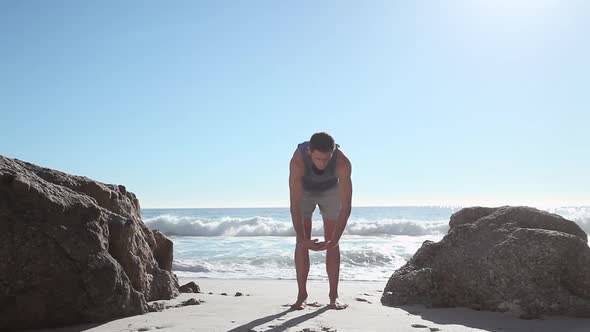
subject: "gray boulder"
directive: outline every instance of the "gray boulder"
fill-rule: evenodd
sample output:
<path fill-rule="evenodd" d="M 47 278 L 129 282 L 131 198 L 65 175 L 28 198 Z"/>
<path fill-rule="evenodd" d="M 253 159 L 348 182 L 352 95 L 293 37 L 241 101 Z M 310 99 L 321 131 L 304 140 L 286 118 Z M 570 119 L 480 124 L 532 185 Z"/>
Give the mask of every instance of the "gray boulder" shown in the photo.
<path fill-rule="evenodd" d="M 479 310 L 506 311 L 523 318 L 535 318 L 544 315 L 564 315 L 580 317 L 590 317 L 590 252 L 587 235 L 578 225 L 557 215 L 526 207 L 509 207 L 491 208 L 474 207 L 462 209 L 451 216 L 449 233 L 439 242 L 426 241 L 408 263 L 393 273 L 384 290 L 381 301 L 385 305 L 423 304 L 433 307 L 467 307 Z"/>
<path fill-rule="evenodd" d="M 111 185 L 41 167 L 15 159 L 0 156 L 0 260 L 0 328 L 23 328 L 61 326 L 78 323 L 103 321 L 117 317 L 146 313 L 148 309 L 147 301 L 170 299 L 178 295 L 178 281 L 170 269 L 172 261 L 172 242 L 159 232 L 148 229 L 141 220 L 138 199 L 122 185 Z"/>
<path fill-rule="evenodd" d="M 200 288 L 196 283 L 191 281 L 192 282 L 186 283 L 186 284 L 179 287 L 179 292 L 182 293 L 201 293 Z"/>

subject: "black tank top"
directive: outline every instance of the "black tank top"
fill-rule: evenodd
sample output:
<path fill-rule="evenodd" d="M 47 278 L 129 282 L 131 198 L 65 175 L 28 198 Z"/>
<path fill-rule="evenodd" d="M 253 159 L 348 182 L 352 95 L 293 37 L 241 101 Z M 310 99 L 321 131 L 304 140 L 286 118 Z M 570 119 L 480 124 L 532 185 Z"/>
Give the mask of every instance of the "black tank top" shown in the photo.
<path fill-rule="evenodd" d="M 332 157 L 327 166 L 322 172 L 318 171 L 313 164 L 310 157 L 307 152 L 309 145 L 309 140 L 298 145 L 298 149 L 300 152 L 305 165 L 305 173 L 302 179 L 303 181 L 303 189 L 307 191 L 316 192 L 320 192 L 325 191 L 334 187 L 338 184 L 338 178 L 335 173 L 336 167 L 336 160 L 340 152 L 337 144 Z"/>

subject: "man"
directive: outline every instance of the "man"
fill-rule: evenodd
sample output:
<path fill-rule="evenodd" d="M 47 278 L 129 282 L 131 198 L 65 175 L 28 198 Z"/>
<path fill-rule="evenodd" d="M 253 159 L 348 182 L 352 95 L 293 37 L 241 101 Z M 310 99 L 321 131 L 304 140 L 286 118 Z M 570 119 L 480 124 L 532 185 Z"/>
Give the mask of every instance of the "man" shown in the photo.
<path fill-rule="evenodd" d="M 351 212 L 352 185 L 351 180 L 351 163 L 335 143 L 333 137 L 324 132 L 313 134 L 310 140 L 299 144 L 290 162 L 290 174 L 289 178 L 290 194 L 290 206 L 293 225 L 296 232 L 295 262 L 298 286 L 298 294 L 297 301 L 292 305 L 293 309 L 301 310 L 305 307 L 308 296 L 306 286 L 307 279 L 310 267 L 309 250 L 319 251 L 326 250 L 326 266 L 330 289 L 329 296 L 330 302 L 329 307 L 336 309 L 344 309 L 348 306 L 338 300 L 338 288 L 340 261 L 339 241 L 342 235 Z M 311 240 L 312 214 L 317 204 L 322 215 L 324 230 L 324 242 L 320 242 L 316 239 Z"/>

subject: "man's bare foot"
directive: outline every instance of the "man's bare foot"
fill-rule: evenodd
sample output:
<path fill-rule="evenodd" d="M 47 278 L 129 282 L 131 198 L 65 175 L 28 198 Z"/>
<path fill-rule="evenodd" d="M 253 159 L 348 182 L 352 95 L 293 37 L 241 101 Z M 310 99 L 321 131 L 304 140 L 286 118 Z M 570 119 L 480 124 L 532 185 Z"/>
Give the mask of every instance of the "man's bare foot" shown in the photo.
<path fill-rule="evenodd" d="M 348 304 L 343 303 L 337 299 L 336 298 L 333 302 L 332 300 L 328 306 L 328 308 L 336 310 L 342 310 L 347 308 L 348 306 Z"/>
<path fill-rule="evenodd" d="M 291 304 L 291 309 L 294 310 L 303 310 L 306 306 L 307 295 L 303 296 L 298 297 L 297 301 L 292 305 Z"/>

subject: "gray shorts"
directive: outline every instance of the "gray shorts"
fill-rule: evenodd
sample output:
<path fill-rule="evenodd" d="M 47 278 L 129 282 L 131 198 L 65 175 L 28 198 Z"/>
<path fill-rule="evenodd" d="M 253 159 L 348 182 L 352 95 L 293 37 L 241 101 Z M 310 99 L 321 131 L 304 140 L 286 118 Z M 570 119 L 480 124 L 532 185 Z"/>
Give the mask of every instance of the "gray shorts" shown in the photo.
<path fill-rule="evenodd" d="M 322 192 L 317 192 L 303 191 L 303 194 L 301 208 L 303 218 L 311 218 L 315 209 L 316 205 L 318 205 L 323 218 L 329 220 L 336 220 L 339 214 L 341 207 L 341 205 L 338 193 L 338 186 L 335 187 Z"/>

